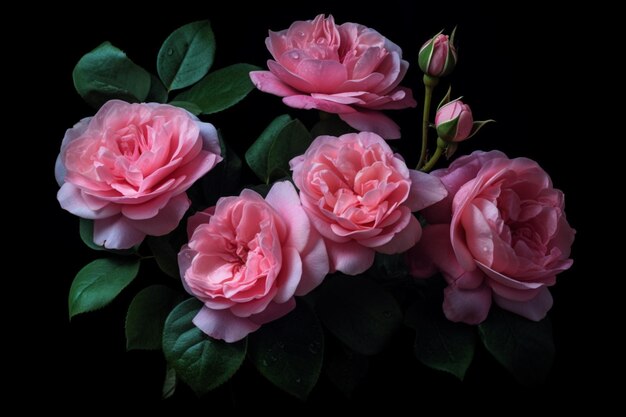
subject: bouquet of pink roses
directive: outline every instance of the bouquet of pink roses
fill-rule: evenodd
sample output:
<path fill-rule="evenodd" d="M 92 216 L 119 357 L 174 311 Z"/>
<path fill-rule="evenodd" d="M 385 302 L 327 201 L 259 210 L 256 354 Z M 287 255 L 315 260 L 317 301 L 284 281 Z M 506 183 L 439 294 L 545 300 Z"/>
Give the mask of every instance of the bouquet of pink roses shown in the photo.
<path fill-rule="evenodd" d="M 211 72 L 216 42 L 209 21 L 194 22 L 177 29 L 164 41 L 157 58 L 157 75 L 148 72 L 107 41 L 82 57 L 72 73 L 77 92 L 98 111 L 67 130 L 55 168 L 60 206 L 80 218 L 80 235 L 87 246 L 106 255 L 79 270 L 68 295 L 70 317 L 106 306 L 138 276 L 142 262 L 155 262 L 170 281 L 157 281 L 138 292 L 128 307 L 126 327 L 127 349 L 162 349 L 168 365 L 163 393 L 171 395 L 179 379 L 201 395 L 230 379 L 247 357 L 267 380 L 298 398 L 307 398 L 323 369 L 344 392 L 356 384 L 340 376 L 347 354 L 367 357 L 380 352 L 402 325 L 416 330 L 414 352 L 419 362 L 462 379 L 471 363 L 478 341 L 521 382 L 532 383 L 547 375 L 554 352 L 548 312 L 553 303 L 548 287 L 554 285 L 558 273 L 571 267 L 570 250 L 575 234 L 565 218 L 563 193 L 553 187 L 549 176 L 534 160 L 510 157 L 498 151 L 475 152 L 433 171 L 443 156 L 450 159 L 462 143 L 490 121 L 474 121 L 470 107 L 447 90 L 434 111 L 432 100 L 458 61 L 454 35 L 437 34 L 420 48 L 417 66 L 423 73 L 422 139 L 413 156 L 396 153 L 394 142 L 402 137 L 391 111 L 417 107 L 411 88 L 401 85 L 409 66 L 399 46 L 373 29 L 354 23 L 336 24 L 332 16 L 321 15 L 312 20 L 295 22 L 287 29 L 269 33 L 267 70 L 248 64 L 235 64 Z M 279 97 L 288 108 L 319 110 L 321 120 L 310 127 L 286 114 L 273 118 L 241 158 L 208 120 L 244 99 L 254 88 Z M 259 180 L 253 185 L 242 180 L 243 160 Z M 418 160 L 413 168 L 406 161 Z"/>

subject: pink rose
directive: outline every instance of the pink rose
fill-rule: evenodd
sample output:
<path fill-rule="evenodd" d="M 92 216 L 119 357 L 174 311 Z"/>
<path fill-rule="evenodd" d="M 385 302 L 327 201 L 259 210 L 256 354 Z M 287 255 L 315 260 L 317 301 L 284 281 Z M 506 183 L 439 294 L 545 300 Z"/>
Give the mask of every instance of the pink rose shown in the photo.
<path fill-rule="evenodd" d="M 548 174 L 534 161 L 524 158 L 509 159 L 499 151 L 483 152 L 478 151 L 460 158 L 445 169 L 434 171 L 433 175 L 439 177 L 449 192 L 446 199 L 422 212 L 430 224 L 425 228 L 423 238 L 407 255 L 414 276 L 427 277 L 440 270 L 449 285 L 445 290 L 443 308 L 448 320 L 476 325 L 487 318 L 492 300 L 502 308 L 536 321 L 541 320 L 552 306 L 552 298 L 547 287 L 554 284 L 558 273 L 569 268 L 573 261 L 569 258 L 575 232 L 568 224 L 564 211 L 564 200 L 562 192 L 554 188 Z"/>
<path fill-rule="evenodd" d="M 178 257 L 181 276 L 188 292 L 205 304 L 193 321 L 196 326 L 211 337 L 229 342 L 235 342 L 258 329 L 261 325 L 284 316 L 295 307 L 294 295 L 304 295 L 319 285 L 329 271 L 328 256 L 322 239 L 311 225 L 300 203 L 297 192 L 290 182 L 285 181 L 274 184 L 265 199 L 252 190 L 244 189 L 239 197 L 225 197 L 220 199 L 216 206 L 190 217 L 188 225 L 189 243 L 183 246 Z"/>
<path fill-rule="evenodd" d="M 321 136 L 315 139 L 305 154 L 290 160 L 294 181 L 300 190 L 300 199 L 313 224 L 325 239 L 331 263 L 331 272 L 336 270 L 352 275 L 363 272 L 371 266 L 376 252 L 390 254 L 403 252 L 413 246 L 421 237 L 421 226 L 411 212 L 422 209 L 444 198 L 448 194 L 439 179 L 428 174 L 408 169 L 402 158 L 393 152 L 383 139 L 374 133 L 363 132 L 358 134 L 347 134 L 339 137 Z"/>
<path fill-rule="evenodd" d="M 315 109 L 337 114 L 352 127 L 361 131 L 372 131 L 388 139 L 400 138 L 400 130 L 397 124 L 377 110 L 406 108 L 417 106 L 410 89 L 398 86 L 404 77 L 409 65 L 402 57 L 402 49 L 374 30 L 358 24 L 350 23 L 336 25 L 332 16 L 319 15 L 312 21 L 296 21 L 288 29 L 278 32 L 270 32 L 265 44 L 275 60 L 268 60 L 269 71 L 254 71 L 249 74 L 256 87 L 262 91 L 284 97 L 282 102 L 294 108 Z"/>
<path fill-rule="evenodd" d="M 184 110 L 173 106 L 153 103 L 145 104 L 130 104 L 115 99 L 104 104 L 93 118 L 85 118 L 66 132 L 55 169 L 56 178 L 60 186 L 57 197 L 62 208 L 80 217 L 94 220 L 94 242 L 107 248 L 120 249 L 129 248 L 140 243 L 146 235 L 164 235 L 176 228 L 190 204 L 185 192 L 192 184 L 221 161 L 220 148 L 216 130 L 211 124 L 201 122 Z"/>
<path fill-rule="evenodd" d="M 436 113 L 435 124 L 438 136 L 446 141 L 453 142 L 459 142 L 471 137 L 473 126 L 473 118 L 471 108 L 459 99 L 450 102 L 441 107 Z"/>

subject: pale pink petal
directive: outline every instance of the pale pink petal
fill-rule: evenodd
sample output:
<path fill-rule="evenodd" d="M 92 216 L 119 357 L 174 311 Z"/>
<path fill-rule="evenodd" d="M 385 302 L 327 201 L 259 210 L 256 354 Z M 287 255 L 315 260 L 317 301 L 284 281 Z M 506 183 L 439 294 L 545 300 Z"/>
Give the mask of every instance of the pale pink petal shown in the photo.
<path fill-rule="evenodd" d="M 282 220 L 287 224 L 288 232 L 287 240 L 282 244 L 294 247 L 298 252 L 302 251 L 308 242 L 311 226 L 308 217 L 303 209 L 297 192 L 292 183 L 288 181 L 282 181 L 274 184 L 268 193 L 265 199 L 277 212 Z"/>
<path fill-rule="evenodd" d="M 367 105 L 366 107 L 371 109 L 380 110 L 396 110 L 408 108 L 413 108 L 417 106 L 417 101 L 414 99 L 413 94 L 411 89 L 404 87 L 398 87 L 395 93 L 391 93 L 391 100 L 384 103 L 378 104 Z M 403 94 L 396 94 L 401 93 Z"/>
<path fill-rule="evenodd" d="M 121 215 L 118 215 L 103 219 L 96 219 L 94 222 L 94 243 L 109 249 L 128 249 L 142 242 L 146 234 L 140 231 L 133 226 L 132 222 Z"/>
<path fill-rule="evenodd" d="M 223 158 L 221 156 L 221 148 L 218 133 L 216 129 L 212 124 L 199 121 L 196 122 L 199 128 L 200 136 L 202 139 L 202 149 L 218 156 L 216 163 L 220 162 Z"/>
<path fill-rule="evenodd" d="M 326 239 L 326 245 L 330 261 L 330 272 L 340 271 L 348 275 L 357 275 L 364 272 L 373 265 L 375 254 L 374 250 L 363 246 L 353 241 L 349 241 L 345 243 L 339 243 Z"/>
<path fill-rule="evenodd" d="M 293 296 L 302 276 L 302 263 L 299 252 L 292 247 L 283 247 L 282 254 L 282 263 L 280 267 L 280 272 L 277 278 L 277 286 L 278 290 L 274 299 L 278 303 L 284 303 Z"/>
<path fill-rule="evenodd" d="M 287 105 L 294 108 L 309 109 L 316 109 L 331 113 L 336 113 L 340 115 L 357 112 L 352 107 L 342 104 L 330 101 L 320 99 L 316 99 L 308 95 L 297 95 L 283 98 L 283 102 Z"/>
<path fill-rule="evenodd" d="M 183 193 L 170 199 L 166 205 L 153 217 L 142 220 L 133 220 L 132 224 L 137 229 L 148 235 L 157 236 L 165 235 L 176 228 L 190 205 L 190 201 L 185 193 Z"/>
<path fill-rule="evenodd" d="M 546 317 L 547 313 L 551 308 L 553 304 L 553 299 L 547 287 L 542 287 L 536 296 L 530 300 L 522 302 L 515 301 L 504 298 L 494 293 L 493 296 L 495 303 L 505 310 L 512 312 L 533 321 L 539 321 Z"/>
<path fill-rule="evenodd" d="M 120 212 L 120 207 L 115 204 L 108 204 L 97 210 L 93 210 L 89 208 L 89 204 L 86 202 L 82 191 L 71 183 L 64 183 L 59 190 L 57 194 L 57 198 L 61 207 L 66 210 L 75 215 L 87 219 L 101 219 L 113 216 Z"/>
<path fill-rule="evenodd" d="M 366 103 L 359 97 L 360 93 L 346 93 L 330 94 L 326 94 L 312 93 L 311 97 L 318 100 L 322 100 L 329 101 L 341 104 L 349 105 L 360 104 Z"/>
<path fill-rule="evenodd" d="M 196 229 L 198 227 L 202 224 L 209 223 L 210 220 L 215 211 L 215 206 L 205 210 L 197 212 L 193 215 L 188 218 L 187 222 L 187 233 L 188 239 L 191 239 L 193 233 Z"/>
<path fill-rule="evenodd" d="M 264 311 L 257 314 L 251 316 L 249 320 L 259 325 L 267 323 L 278 319 L 286 315 L 292 311 L 296 307 L 296 302 L 294 298 L 290 298 L 290 299 L 283 303 L 278 303 L 274 302 L 270 303 Z"/>
<path fill-rule="evenodd" d="M 420 238 L 422 233 L 422 229 L 417 219 L 411 214 L 409 217 L 409 224 L 399 232 L 395 234 L 393 238 L 387 243 L 374 249 L 378 252 L 386 254 L 394 254 L 406 251 L 415 245 L 415 244 Z"/>
<path fill-rule="evenodd" d="M 315 91 L 308 91 L 319 93 L 332 93 L 336 92 L 339 86 L 347 80 L 347 72 L 345 67 L 339 62 L 329 60 L 305 59 L 297 66 L 297 75 L 315 87 Z"/>
<path fill-rule="evenodd" d="M 422 236 L 418 243 L 408 253 L 409 268 L 412 275 L 419 278 L 427 278 L 434 274 L 435 268 L 441 270 L 444 275 L 448 275 L 453 281 L 465 271 L 458 264 L 450 242 L 449 233 L 449 225 L 442 224 L 440 225 L 429 225 L 424 228 Z"/>
<path fill-rule="evenodd" d="M 289 71 L 278 63 L 272 60 L 268 60 L 267 64 L 269 69 L 276 77 L 289 86 L 299 91 L 307 93 L 318 92 L 315 86 L 312 85 L 307 81 L 303 79 L 297 75 Z"/>
<path fill-rule="evenodd" d="M 340 118 L 356 130 L 367 132 L 372 132 L 377 134 L 385 139 L 399 139 L 401 136 L 399 127 L 395 122 L 385 115 L 376 111 L 356 111 L 352 113 L 345 113 L 339 114 Z"/>
<path fill-rule="evenodd" d="M 206 334 L 215 339 L 219 339 L 231 343 L 238 341 L 244 338 L 249 334 L 257 330 L 261 326 L 248 318 L 243 318 L 235 316 L 228 310 L 212 310 L 206 307 L 202 307 L 193 320 L 194 325 L 195 325 Z"/>
<path fill-rule="evenodd" d="M 300 94 L 300 92 L 290 87 L 269 71 L 252 71 L 249 75 L 255 87 L 264 92 L 283 97 Z"/>
<path fill-rule="evenodd" d="M 409 170 L 409 174 L 411 181 L 411 190 L 408 198 L 405 203 L 412 211 L 418 211 L 430 206 L 444 199 L 449 194 L 439 178 L 423 172 L 415 170 Z"/>
<path fill-rule="evenodd" d="M 444 296 L 443 309 L 447 319 L 453 322 L 461 322 L 473 325 L 479 324 L 486 319 L 491 306 L 492 298 L 491 290 L 485 285 L 473 290 L 464 290 L 460 289 L 453 284 L 444 289 Z"/>
<path fill-rule="evenodd" d="M 324 279 L 329 272 L 330 268 L 330 264 L 329 257 L 324 240 L 316 229 L 312 228 L 310 230 L 309 241 L 307 245 L 301 253 L 302 265 L 302 277 L 294 295 L 300 296 L 305 295 L 318 286 Z"/>

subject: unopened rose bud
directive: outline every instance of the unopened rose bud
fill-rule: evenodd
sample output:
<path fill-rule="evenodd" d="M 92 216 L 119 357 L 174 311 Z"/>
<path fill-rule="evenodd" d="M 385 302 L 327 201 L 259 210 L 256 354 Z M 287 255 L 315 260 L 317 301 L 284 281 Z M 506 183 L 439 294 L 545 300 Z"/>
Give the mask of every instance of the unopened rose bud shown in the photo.
<path fill-rule="evenodd" d="M 456 49 L 447 35 L 442 34 L 438 34 L 423 45 L 419 51 L 418 64 L 424 73 L 432 77 L 442 77 L 452 72 L 456 64 L 457 58 Z"/>
<path fill-rule="evenodd" d="M 460 142 L 470 137 L 473 129 L 473 118 L 471 110 L 469 106 L 460 100 L 454 100 L 441 107 L 437 112 L 435 119 L 435 124 L 438 136 L 442 139 L 449 142 Z"/>

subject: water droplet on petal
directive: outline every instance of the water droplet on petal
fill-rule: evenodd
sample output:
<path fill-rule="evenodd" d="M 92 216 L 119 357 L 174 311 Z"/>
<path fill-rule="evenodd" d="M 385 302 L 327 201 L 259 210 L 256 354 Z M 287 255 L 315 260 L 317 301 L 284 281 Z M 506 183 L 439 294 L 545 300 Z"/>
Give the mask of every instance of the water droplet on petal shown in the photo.
<path fill-rule="evenodd" d="M 322 45 L 326 43 L 326 39 L 324 38 L 318 38 L 316 41 L 317 44 Z"/>
<path fill-rule="evenodd" d="M 306 34 L 302 31 L 300 31 L 297 33 L 299 37 L 304 37 L 305 35 Z"/>
<path fill-rule="evenodd" d="M 295 60 L 301 59 L 300 58 L 300 54 L 297 52 L 291 52 L 290 55 L 291 58 Z"/>

